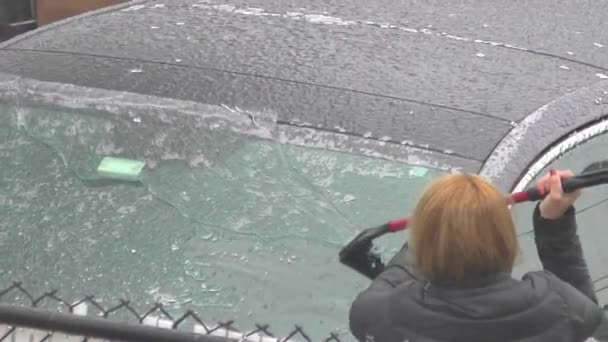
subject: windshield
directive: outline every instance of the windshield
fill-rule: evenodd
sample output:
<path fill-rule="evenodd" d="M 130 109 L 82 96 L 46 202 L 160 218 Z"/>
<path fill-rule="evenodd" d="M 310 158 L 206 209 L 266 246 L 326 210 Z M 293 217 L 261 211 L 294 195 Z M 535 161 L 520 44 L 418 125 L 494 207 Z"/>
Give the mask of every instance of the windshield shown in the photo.
<path fill-rule="evenodd" d="M 154 113 L 125 109 L 122 117 L 98 111 L 20 105 L 0 105 L 0 170 L 2 178 L 0 237 L 3 282 L 18 280 L 40 292 L 56 287 L 64 297 L 94 294 L 97 299 L 112 301 L 125 297 L 143 308 L 157 300 L 176 313 L 191 307 L 209 322 L 235 320 L 239 326 L 253 327 L 254 322 L 271 322 L 278 334 L 300 323 L 314 340 L 335 331 L 348 337 L 348 310 L 355 295 L 369 284 L 369 280 L 340 264 L 337 257 L 340 248 L 362 229 L 409 214 L 424 185 L 443 171 L 409 163 L 287 143 L 269 138 L 274 117 L 260 112 L 253 116 L 228 108 L 178 115 L 163 107 Z M 377 242 L 386 258 L 393 255 L 406 239 L 401 233 Z M 106 157 L 119 157 L 146 163 L 141 172 L 126 170 Z M 107 169 L 99 173 L 100 164 Z"/>

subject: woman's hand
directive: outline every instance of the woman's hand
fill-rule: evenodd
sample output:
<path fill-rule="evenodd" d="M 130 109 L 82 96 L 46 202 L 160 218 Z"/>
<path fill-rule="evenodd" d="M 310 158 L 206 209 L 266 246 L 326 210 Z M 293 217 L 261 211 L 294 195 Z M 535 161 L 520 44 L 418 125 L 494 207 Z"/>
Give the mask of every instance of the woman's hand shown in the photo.
<path fill-rule="evenodd" d="M 575 176 L 571 171 L 559 171 L 551 170 L 550 173 L 541 178 L 537 184 L 539 190 L 547 196 L 541 201 L 539 207 L 541 216 L 546 219 L 558 219 L 570 208 L 581 195 L 581 189 L 570 193 L 563 193 L 561 178 L 567 178 Z"/>

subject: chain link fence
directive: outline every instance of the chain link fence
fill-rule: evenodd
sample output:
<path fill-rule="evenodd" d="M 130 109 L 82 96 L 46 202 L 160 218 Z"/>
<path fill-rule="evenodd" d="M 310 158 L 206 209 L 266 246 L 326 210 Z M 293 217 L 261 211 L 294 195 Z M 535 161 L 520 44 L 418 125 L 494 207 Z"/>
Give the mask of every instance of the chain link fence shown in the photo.
<path fill-rule="evenodd" d="M 144 341 L 148 342 L 163 341 L 177 341 L 226 342 L 233 341 L 254 342 L 280 342 L 313 341 L 301 326 L 295 325 L 291 332 L 284 336 L 275 335 L 268 324 L 263 325 L 257 324 L 251 331 L 243 331 L 237 328 L 234 321 L 219 322 L 211 324 L 205 321 L 196 312 L 189 310 L 179 316 L 172 315 L 164 309 L 162 303 L 157 303 L 147 310 L 139 312 L 130 301 L 122 299 L 110 306 L 104 306 L 91 295 L 75 301 L 60 297 L 58 291 L 54 290 L 39 294 L 32 293 L 20 282 L 15 282 L 0 291 L 0 341 L 23 342 L 45 341 L 49 342 L 58 341 Z M 342 342 L 337 334 L 333 333 L 322 341 Z"/>

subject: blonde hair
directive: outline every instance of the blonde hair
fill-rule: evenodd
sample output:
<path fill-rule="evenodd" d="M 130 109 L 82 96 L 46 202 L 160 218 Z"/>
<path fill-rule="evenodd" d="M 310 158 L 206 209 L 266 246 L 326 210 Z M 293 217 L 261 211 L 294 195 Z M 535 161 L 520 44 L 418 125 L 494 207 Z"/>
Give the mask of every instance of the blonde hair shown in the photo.
<path fill-rule="evenodd" d="M 413 213 L 409 244 L 414 257 L 417 270 L 430 280 L 460 280 L 469 275 L 511 272 L 519 250 L 515 226 L 505 198 L 494 186 L 477 175 L 467 174 L 449 174 L 434 180 L 423 193 Z"/>

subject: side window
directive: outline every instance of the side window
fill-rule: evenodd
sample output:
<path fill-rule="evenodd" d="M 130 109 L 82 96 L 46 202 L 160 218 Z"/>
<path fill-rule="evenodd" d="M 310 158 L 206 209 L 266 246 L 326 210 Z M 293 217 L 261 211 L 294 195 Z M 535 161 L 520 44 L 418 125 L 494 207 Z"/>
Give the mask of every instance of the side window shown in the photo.
<path fill-rule="evenodd" d="M 606 265 L 608 254 L 605 247 L 608 242 L 608 238 L 605 233 L 606 226 L 605 221 L 608 204 L 608 186 L 601 185 L 584 189 L 583 194 L 576 204 L 578 231 L 587 263 L 599 302 L 601 306 L 608 304 L 608 269 Z M 523 273 L 542 269 L 535 247 L 531 218 L 535 203 L 519 204 L 513 207 L 513 214 L 516 222 L 522 253 L 513 275 L 520 277 Z M 567 152 L 559 159 L 546 166 L 533 181 L 534 182 L 551 168 L 556 169 L 569 169 L 578 174 L 591 164 L 606 158 L 606 147 L 608 143 L 608 135 L 604 134 L 594 138 Z"/>

